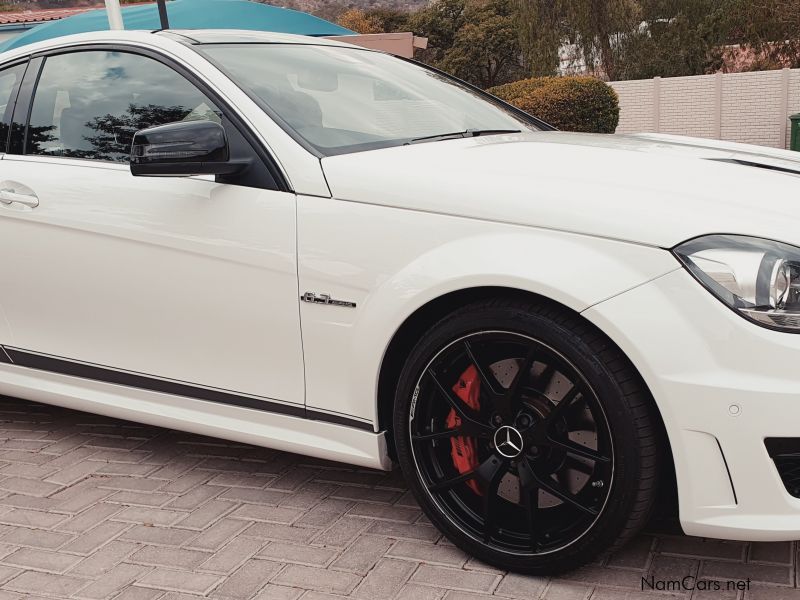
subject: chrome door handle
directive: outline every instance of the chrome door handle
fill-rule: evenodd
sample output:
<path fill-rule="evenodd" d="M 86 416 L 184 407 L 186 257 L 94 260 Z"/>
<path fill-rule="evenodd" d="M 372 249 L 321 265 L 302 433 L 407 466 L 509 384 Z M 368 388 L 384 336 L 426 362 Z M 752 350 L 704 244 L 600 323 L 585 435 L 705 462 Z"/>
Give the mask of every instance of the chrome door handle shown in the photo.
<path fill-rule="evenodd" d="M 39 200 L 35 195 L 18 193 L 7 189 L 0 189 L 0 203 L 7 205 L 10 205 L 16 203 L 22 204 L 31 208 L 36 208 L 39 204 Z"/>

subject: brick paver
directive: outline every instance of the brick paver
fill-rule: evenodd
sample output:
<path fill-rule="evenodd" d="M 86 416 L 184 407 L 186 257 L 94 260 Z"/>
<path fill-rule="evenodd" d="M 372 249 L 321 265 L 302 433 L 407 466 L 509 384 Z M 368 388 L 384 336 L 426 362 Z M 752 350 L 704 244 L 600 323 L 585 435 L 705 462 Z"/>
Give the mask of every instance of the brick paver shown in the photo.
<path fill-rule="evenodd" d="M 425 519 L 397 472 L 385 473 L 0 397 L 0 599 L 57 598 L 135 600 L 190 600 L 204 597 L 225 600 L 331 599 L 348 597 L 375 600 L 400 598 L 432 600 L 482 599 L 577 600 L 701 598 L 775 599 L 800 600 L 796 579 L 797 549 L 795 544 L 719 542 L 654 531 L 642 535 L 625 549 L 573 573 L 556 578 L 519 576 L 485 566 L 448 543 Z M 674 582 L 689 577 L 707 588 L 690 591 L 676 588 Z M 750 590 L 729 589 L 727 580 L 751 578 Z"/>

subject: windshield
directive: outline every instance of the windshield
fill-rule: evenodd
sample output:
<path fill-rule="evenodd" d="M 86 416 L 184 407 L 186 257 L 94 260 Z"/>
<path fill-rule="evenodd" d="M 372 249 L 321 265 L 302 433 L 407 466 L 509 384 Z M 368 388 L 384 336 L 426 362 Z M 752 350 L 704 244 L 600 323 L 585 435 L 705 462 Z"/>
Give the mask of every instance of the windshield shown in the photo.
<path fill-rule="evenodd" d="M 323 155 L 332 155 L 417 142 L 502 132 L 536 130 L 533 119 L 526 118 L 499 102 L 495 103 L 479 92 L 416 64 L 376 52 L 351 48 L 317 45 L 249 44 L 208 44 L 200 46 L 202 52 L 229 74 L 242 88 L 249 92 L 303 141 Z"/>

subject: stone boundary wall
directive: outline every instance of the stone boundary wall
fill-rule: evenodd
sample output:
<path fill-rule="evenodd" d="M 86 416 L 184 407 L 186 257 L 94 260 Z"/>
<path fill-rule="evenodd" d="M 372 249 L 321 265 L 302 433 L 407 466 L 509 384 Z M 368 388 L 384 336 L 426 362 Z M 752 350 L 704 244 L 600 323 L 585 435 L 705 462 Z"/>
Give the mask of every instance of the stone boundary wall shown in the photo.
<path fill-rule="evenodd" d="M 659 132 L 717 139 L 788 149 L 790 130 L 789 114 L 800 113 L 800 69 L 779 70 L 666 78 L 609 82 L 619 96 L 621 112 L 617 133 Z"/>

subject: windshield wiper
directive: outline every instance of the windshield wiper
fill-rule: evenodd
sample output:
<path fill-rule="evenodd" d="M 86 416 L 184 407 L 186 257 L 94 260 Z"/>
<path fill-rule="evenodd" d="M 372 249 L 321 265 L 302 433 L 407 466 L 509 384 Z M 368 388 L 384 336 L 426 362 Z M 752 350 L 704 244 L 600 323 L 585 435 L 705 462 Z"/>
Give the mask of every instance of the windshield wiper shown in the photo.
<path fill-rule="evenodd" d="M 507 134 L 520 133 L 522 130 L 508 129 L 468 129 L 463 131 L 439 134 L 414 138 L 407 143 L 414 143 L 428 141 L 436 141 L 450 139 L 476 137 L 486 135 Z"/>

